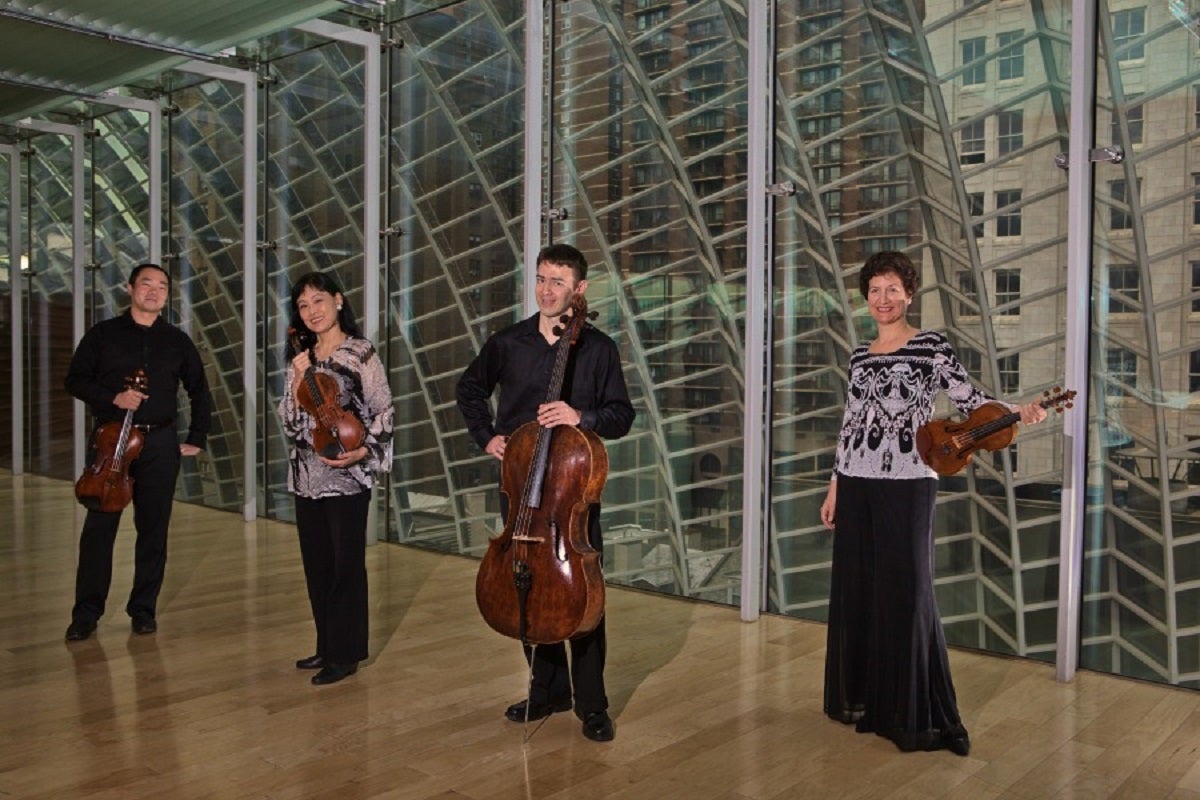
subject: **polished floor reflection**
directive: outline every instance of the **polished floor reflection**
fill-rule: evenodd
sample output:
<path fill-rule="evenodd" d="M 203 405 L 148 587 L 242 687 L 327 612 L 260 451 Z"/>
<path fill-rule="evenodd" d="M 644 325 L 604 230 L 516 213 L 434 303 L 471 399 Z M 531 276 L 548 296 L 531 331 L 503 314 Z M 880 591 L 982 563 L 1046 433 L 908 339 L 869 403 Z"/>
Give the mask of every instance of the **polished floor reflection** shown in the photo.
<path fill-rule="evenodd" d="M 0 475 L 0 508 L 7 509 L 0 578 L 8 589 L 0 620 L 0 797 L 39 798 L 589 798 L 1200 798 L 1200 693 L 1089 673 L 1064 686 L 1044 664 L 952 650 L 959 700 L 974 743 L 968 759 L 945 753 L 900 754 L 889 742 L 828 721 L 820 712 L 824 626 L 778 616 L 745 625 L 731 608 L 620 589 L 609 592 L 609 689 L 618 735 L 611 745 L 586 741 L 571 714 L 554 715 L 523 744 L 521 727 L 503 720 L 503 708 L 522 694 L 524 672 L 518 646 L 488 630 L 473 606 L 474 561 L 389 545 L 372 547 L 368 556 L 372 597 L 371 658 L 359 673 L 334 686 L 314 688 L 292 662 L 311 652 L 313 643 L 293 527 L 273 522 L 242 523 L 236 515 L 178 504 L 157 635 L 133 636 L 121 607 L 131 579 L 132 528 L 123 524 L 109 610 L 92 640 L 68 645 L 62 638 L 70 613 L 78 517 L 69 482 Z"/>

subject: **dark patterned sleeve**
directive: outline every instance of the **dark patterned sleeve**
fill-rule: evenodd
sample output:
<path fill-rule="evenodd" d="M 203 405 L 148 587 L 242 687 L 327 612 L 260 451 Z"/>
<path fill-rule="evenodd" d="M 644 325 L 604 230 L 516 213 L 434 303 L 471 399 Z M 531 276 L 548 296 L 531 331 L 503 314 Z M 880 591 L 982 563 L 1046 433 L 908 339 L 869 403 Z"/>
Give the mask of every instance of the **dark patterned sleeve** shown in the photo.
<path fill-rule="evenodd" d="M 361 375 L 363 422 L 366 433 L 365 443 L 368 453 L 364 466 L 367 470 L 378 473 L 390 472 L 392 467 L 393 444 L 394 404 L 386 373 L 381 360 L 372 346 L 361 366 Z"/>
<path fill-rule="evenodd" d="M 938 341 L 934 348 L 934 369 L 939 388 L 946 394 L 961 414 L 965 415 L 982 405 L 993 400 L 990 396 L 983 392 L 971 379 L 966 369 L 960 361 L 948 341 L 943 337 L 938 336 Z"/>

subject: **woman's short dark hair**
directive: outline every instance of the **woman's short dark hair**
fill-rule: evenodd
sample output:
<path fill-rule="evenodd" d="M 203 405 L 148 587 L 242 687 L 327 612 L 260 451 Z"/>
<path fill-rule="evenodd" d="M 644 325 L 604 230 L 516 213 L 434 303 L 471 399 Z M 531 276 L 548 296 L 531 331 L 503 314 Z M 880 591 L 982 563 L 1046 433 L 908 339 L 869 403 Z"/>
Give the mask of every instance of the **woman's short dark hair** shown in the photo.
<path fill-rule="evenodd" d="M 337 313 L 338 324 L 342 331 L 350 336 L 362 337 L 361 330 L 354 316 L 349 300 L 335 278 L 325 272 L 310 272 L 297 279 L 292 286 L 290 298 L 291 312 L 290 327 L 298 332 L 305 347 L 310 347 L 315 337 L 301 319 L 298 308 L 298 300 L 305 290 L 310 289 L 326 292 L 332 296 L 342 294 L 342 304 Z M 284 348 L 285 360 L 289 362 L 297 353 L 289 336 Z"/>
<path fill-rule="evenodd" d="M 536 261 L 536 265 L 547 263 L 571 267 L 577 282 L 585 280 L 587 276 L 588 266 L 586 259 L 579 250 L 569 244 L 554 244 L 543 247 L 539 252 Z"/>
<path fill-rule="evenodd" d="M 871 255 L 866 261 L 860 271 L 858 278 L 860 290 L 863 296 L 867 296 L 871 279 L 882 274 L 895 274 L 900 278 L 906 293 L 911 296 L 916 293 L 919 283 L 919 276 L 916 268 L 909 257 L 904 253 L 896 251 L 883 251 Z"/>

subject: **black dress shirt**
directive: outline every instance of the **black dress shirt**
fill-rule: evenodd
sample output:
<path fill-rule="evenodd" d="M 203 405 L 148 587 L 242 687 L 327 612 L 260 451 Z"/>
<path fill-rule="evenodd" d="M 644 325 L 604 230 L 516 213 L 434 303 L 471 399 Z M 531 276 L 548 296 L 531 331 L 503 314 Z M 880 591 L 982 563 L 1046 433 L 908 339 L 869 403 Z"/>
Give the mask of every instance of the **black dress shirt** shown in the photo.
<path fill-rule="evenodd" d="M 554 398 L 547 398 L 556 356 L 556 345 L 549 344 L 538 328 L 538 313 L 491 336 L 459 379 L 456 389 L 457 403 L 473 439 L 483 449 L 495 435 L 509 436 L 524 423 L 535 420 L 538 406 Z M 587 324 L 572 347 L 560 397 L 581 414 L 579 428 L 593 431 L 602 438 L 615 439 L 625 435 L 630 429 L 635 416 L 622 372 L 618 348 L 610 337 Z M 500 392 L 496 417 L 493 421 L 489 399 L 498 385 Z"/>
<path fill-rule="evenodd" d="M 124 419 L 124 411 L 113 404 L 113 400 L 125 387 L 126 380 L 140 368 L 146 372 L 148 396 L 134 413 L 133 423 L 139 425 L 160 426 L 173 425 L 177 414 L 177 391 L 181 383 L 190 397 L 190 424 L 186 442 L 204 449 L 211 422 L 211 400 L 203 365 L 195 345 L 187 334 L 158 317 L 150 327 L 138 325 L 127 310 L 123 315 L 96 323 L 82 338 L 72 357 L 64 384 L 68 392 L 90 406 L 97 424 Z"/>

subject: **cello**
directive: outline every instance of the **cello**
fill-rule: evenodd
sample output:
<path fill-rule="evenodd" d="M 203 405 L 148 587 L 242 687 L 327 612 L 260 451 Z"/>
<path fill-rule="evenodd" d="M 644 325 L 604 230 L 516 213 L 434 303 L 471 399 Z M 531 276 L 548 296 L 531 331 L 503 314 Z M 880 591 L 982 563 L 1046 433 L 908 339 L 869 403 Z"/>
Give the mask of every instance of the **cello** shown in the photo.
<path fill-rule="evenodd" d="M 91 511 L 120 512 L 131 502 L 134 480 L 129 474 L 130 463 L 139 455 L 144 443 L 144 434 L 132 424 L 134 410 L 127 410 L 122 423 L 108 422 L 97 427 L 92 437 L 91 448 L 94 454 L 91 464 L 85 467 L 75 486 L 75 494 L 79 503 Z M 125 379 L 125 388 L 145 393 L 147 389 L 147 377 L 140 367 L 133 375 Z"/>
<path fill-rule="evenodd" d="M 604 612 L 605 586 L 600 564 L 601 553 L 590 545 L 587 532 L 590 507 L 599 501 L 608 473 L 608 455 L 597 434 L 566 425 L 544 428 L 535 420 L 521 425 L 507 440 L 501 467 L 501 490 L 509 502 L 503 533 L 491 539 L 476 576 L 476 603 L 486 623 L 498 632 L 529 645 L 557 643 L 589 633 L 599 624 Z M 553 370 L 545 402 L 560 400 L 569 355 L 588 319 L 586 300 L 580 294 L 572 300 L 570 316 L 561 316 Z"/>
<path fill-rule="evenodd" d="M 967 465 L 976 451 L 982 449 L 993 451 L 1007 447 L 1016 437 L 1015 425 L 1020 421 L 1020 412 L 1012 412 L 1004 403 L 990 402 L 977 407 L 964 421 L 933 420 L 918 428 L 916 435 L 917 451 L 924 462 L 942 476 L 954 475 Z M 1048 389 L 1038 404 L 1043 408 L 1061 412 L 1064 407 L 1072 408 L 1075 390 L 1062 391 L 1056 386 L 1053 395 Z"/>

